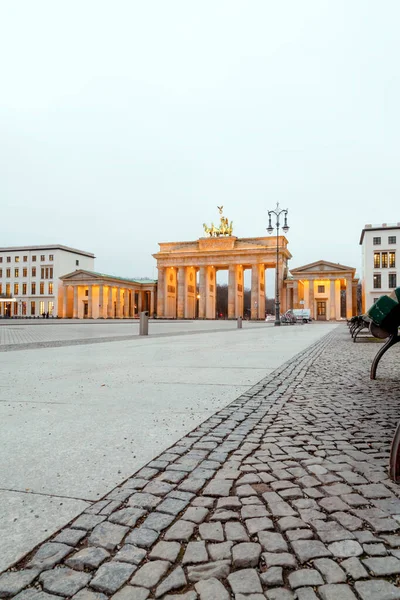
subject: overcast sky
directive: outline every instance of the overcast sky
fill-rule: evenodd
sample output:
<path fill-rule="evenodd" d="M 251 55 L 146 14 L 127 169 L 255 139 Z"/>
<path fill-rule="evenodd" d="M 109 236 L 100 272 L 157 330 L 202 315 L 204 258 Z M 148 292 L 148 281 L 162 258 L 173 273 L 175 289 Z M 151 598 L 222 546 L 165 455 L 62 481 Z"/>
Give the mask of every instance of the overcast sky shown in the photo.
<path fill-rule="evenodd" d="M 88 0 L 2 0 L 0 7 L 0 245 L 61 243 L 96 253 L 96 270 L 127 276 L 157 276 L 153 257 L 161 241 L 193 240 L 203 235 L 202 223 L 218 222 L 217 205 L 222 205 L 238 237 L 265 236 L 268 223 L 267 212 L 278 203 L 289 210 L 289 248 L 293 255 L 291 268 L 321 259 L 361 267 L 360 233 L 365 223 L 400 222 L 399 193 L 400 86 L 399 81 L 400 36 L 399 29 L 400 5 L 398 1 L 346 0 L 240 1 L 204 0 L 114 1 Z"/>

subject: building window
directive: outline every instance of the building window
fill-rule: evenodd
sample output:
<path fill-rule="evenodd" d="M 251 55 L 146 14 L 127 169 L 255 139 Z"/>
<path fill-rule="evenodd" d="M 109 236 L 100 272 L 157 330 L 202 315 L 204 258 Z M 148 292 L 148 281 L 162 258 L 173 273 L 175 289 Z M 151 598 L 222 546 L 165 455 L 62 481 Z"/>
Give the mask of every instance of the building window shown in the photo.
<path fill-rule="evenodd" d="M 44 301 L 40 301 L 39 306 L 39 313 L 40 315 L 44 315 L 45 311 L 44 306 L 45 305 Z"/>
<path fill-rule="evenodd" d="M 35 301 L 31 301 L 31 315 L 34 316 L 35 314 L 35 309 L 36 305 Z"/>
<path fill-rule="evenodd" d="M 49 295 L 53 295 L 53 283 L 51 282 L 49 282 L 48 287 L 48 293 Z"/>
<path fill-rule="evenodd" d="M 381 274 L 374 274 L 373 277 L 373 288 L 376 289 L 380 289 L 381 287 Z"/>
<path fill-rule="evenodd" d="M 34 295 L 36 294 L 36 283 L 34 282 L 32 283 L 31 284 L 31 294 Z"/>
<path fill-rule="evenodd" d="M 49 315 L 53 315 L 54 313 L 54 303 L 53 301 L 49 301 L 48 304 L 48 309 Z"/>
<path fill-rule="evenodd" d="M 3 257 L 1 255 L 0 257 L 0 263 L 4 262 L 3 261 Z"/>
<path fill-rule="evenodd" d="M 373 298 L 373 303 L 376 303 L 379 299 L 380 298 Z"/>
<path fill-rule="evenodd" d="M 0 269 L 0 277 L 2 277 L 2 269 Z"/>
<path fill-rule="evenodd" d="M 41 255 L 40 258 L 41 262 L 44 262 L 45 260 L 45 255 Z"/>
<path fill-rule="evenodd" d="M 11 270 L 12 269 L 8 268 L 6 270 L 6 277 L 9 278 L 11 277 Z"/>
<path fill-rule="evenodd" d="M 318 293 L 325 293 L 325 285 L 318 285 Z"/>
<path fill-rule="evenodd" d="M 388 243 L 391 244 L 396 244 L 396 236 L 389 236 L 388 239 Z"/>
<path fill-rule="evenodd" d="M 382 252 L 381 258 L 382 268 L 387 268 L 388 266 L 388 256 L 387 252 Z"/>
<path fill-rule="evenodd" d="M 29 256 L 25 255 L 23 257 L 23 262 L 27 262 L 28 261 L 28 257 Z"/>
<path fill-rule="evenodd" d="M 389 268 L 394 268 L 396 267 L 395 252 L 389 252 Z"/>
<path fill-rule="evenodd" d="M 395 273 L 391 274 L 390 273 L 388 278 L 389 280 L 389 288 L 396 288 L 397 286 L 397 277 Z"/>
<path fill-rule="evenodd" d="M 2 295 L 2 285 L 0 282 L 0 295 Z M 0 302 L 0 306 L 1 308 L 1 304 Z"/>
<path fill-rule="evenodd" d="M 25 266 L 23 269 L 23 277 L 27 277 L 27 274 L 28 270 Z"/>
<path fill-rule="evenodd" d="M 380 268 L 380 254 L 379 252 L 375 252 L 374 255 L 374 268 Z"/>
<path fill-rule="evenodd" d="M 27 312 L 27 309 L 26 302 L 22 302 L 22 315 L 25 316 L 26 316 Z"/>
<path fill-rule="evenodd" d="M 27 293 L 27 285 L 28 284 L 24 283 L 22 285 L 22 295 L 26 295 Z"/>
<path fill-rule="evenodd" d="M 15 268 L 14 271 L 14 275 L 16 278 L 19 277 L 19 268 Z"/>
<path fill-rule="evenodd" d="M 374 237 L 373 240 L 373 245 L 381 245 L 381 237 Z"/>
<path fill-rule="evenodd" d="M 7 256 L 7 263 L 10 263 L 11 261 L 11 257 L 9 256 Z"/>
<path fill-rule="evenodd" d="M 76 262 L 76 266 L 79 266 L 79 261 L 77 258 Z"/>
<path fill-rule="evenodd" d="M 20 262 L 20 257 L 19 256 L 15 256 L 15 262 L 18 263 Z"/>
<path fill-rule="evenodd" d="M 11 295 L 11 285 L 12 284 L 8 283 L 6 285 L 6 294 L 9 298 Z"/>
<path fill-rule="evenodd" d="M 85 289 L 85 296 L 88 297 L 88 289 Z"/>
<path fill-rule="evenodd" d="M 48 268 L 50 269 L 49 276 L 50 279 L 53 279 L 53 267 Z"/>
<path fill-rule="evenodd" d="M 14 316 L 18 316 L 18 303 L 16 302 L 15 301 L 13 310 L 14 312 Z"/>
<path fill-rule="evenodd" d="M 43 295 L 44 293 L 44 282 L 40 282 L 40 295 Z"/>
<path fill-rule="evenodd" d="M 49 257 L 49 261 L 54 261 L 54 255 L 50 254 Z"/>
<path fill-rule="evenodd" d="M 32 262 L 36 262 L 36 255 L 33 255 L 32 258 Z"/>
<path fill-rule="evenodd" d="M 44 279 L 45 277 L 44 278 L 45 268 L 43 267 L 41 267 L 41 279 Z"/>
<path fill-rule="evenodd" d="M 19 293 L 19 285 L 18 283 L 14 283 L 14 295 L 18 295 Z"/>
<path fill-rule="evenodd" d="M 36 267 L 32 267 L 32 277 L 36 277 Z"/>

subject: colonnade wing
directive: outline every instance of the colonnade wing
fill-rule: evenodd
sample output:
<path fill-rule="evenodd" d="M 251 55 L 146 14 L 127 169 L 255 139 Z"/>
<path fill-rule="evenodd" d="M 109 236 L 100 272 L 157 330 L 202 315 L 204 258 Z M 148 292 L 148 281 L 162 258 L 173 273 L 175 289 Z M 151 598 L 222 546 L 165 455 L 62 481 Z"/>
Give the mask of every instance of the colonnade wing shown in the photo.
<path fill-rule="evenodd" d="M 149 310 L 153 315 L 155 306 L 156 282 L 148 282 L 144 285 L 137 281 L 120 278 L 119 279 L 86 271 L 77 271 L 61 277 L 62 286 L 60 286 L 59 313 L 65 318 L 78 318 L 98 319 L 117 318 L 136 318 L 141 310 Z"/>

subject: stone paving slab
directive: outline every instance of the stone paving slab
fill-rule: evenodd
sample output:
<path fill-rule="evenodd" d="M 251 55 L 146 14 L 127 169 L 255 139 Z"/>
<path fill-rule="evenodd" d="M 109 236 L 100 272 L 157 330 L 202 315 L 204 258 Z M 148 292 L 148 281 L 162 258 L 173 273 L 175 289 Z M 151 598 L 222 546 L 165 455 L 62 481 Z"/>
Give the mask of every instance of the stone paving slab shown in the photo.
<path fill-rule="evenodd" d="M 223 408 L 86 511 L 69 525 L 68 531 L 85 531 L 77 544 L 57 542 L 62 532 L 33 552 L 15 568 L 0 577 L 0 597 L 14 597 L 20 600 L 49 600 L 62 597 L 83 600 L 127 599 L 202 600 L 296 600 L 380 600 L 400 598 L 400 488 L 387 478 L 389 446 L 400 411 L 400 353 L 396 347 L 384 359 L 377 382 L 368 380 L 369 363 L 376 349 L 370 344 L 353 344 L 344 327 L 322 339 Z M 144 513 L 133 525 L 117 523 L 114 515 L 139 502 Z M 184 473 L 176 480 L 165 481 L 168 473 Z M 82 567 L 82 557 L 96 557 Z"/>

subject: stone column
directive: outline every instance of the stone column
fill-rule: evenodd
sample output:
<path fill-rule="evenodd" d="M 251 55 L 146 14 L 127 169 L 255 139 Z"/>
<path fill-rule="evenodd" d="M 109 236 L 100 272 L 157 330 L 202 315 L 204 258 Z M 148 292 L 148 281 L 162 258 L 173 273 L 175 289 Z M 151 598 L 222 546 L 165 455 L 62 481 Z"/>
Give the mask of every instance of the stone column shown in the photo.
<path fill-rule="evenodd" d="M 347 319 L 351 318 L 353 316 L 352 299 L 352 279 L 350 278 L 346 278 L 346 315 Z"/>
<path fill-rule="evenodd" d="M 199 319 L 204 319 L 206 314 L 206 299 L 207 294 L 206 283 L 206 267 L 200 267 L 199 288 L 199 293 L 200 297 L 199 302 Z"/>
<path fill-rule="evenodd" d="M 121 291 L 120 287 L 117 287 L 116 290 L 116 318 L 121 318 Z"/>
<path fill-rule="evenodd" d="M 336 280 L 335 283 L 335 298 L 336 316 L 336 320 L 340 320 L 341 318 L 341 280 Z"/>
<path fill-rule="evenodd" d="M 335 320 L 336 318 L 336 312 L 335 291 L 335 280 L 331 280 L 330 283 L 330 298 L 329 296 L 330 304 L 330 320 Z"/>
<path fill-rule="evenodd" d="M 113 318 L 114 314 L 113 316 L 113 289 L 111 285 L 109 285 L 108 289 L 108 293 L 107 312 L 107 317 L 109 318 Z"/>
<path fill-rule="evenodd" d="M 154 290 L 153 288 L 150 292 L 150 317 L 153 317 L 154 313 L 154 304 L 155 306 L 154 297 Z"/>
<path fill-rule="evenodd" d="M 291 308 L 298 308 L 298 282 L 296 279 L 293 284 L 293 307 Z"/>
<path fill-rule="evenodd" d="M 177 285 L 178 289 L 177 310 L 177 319 L 183 319 L 185 315 L 184 313 L 185 305 L 185 300 L 186 278 L 186 267 L 179 267 L 178 272 L 178 281 Z"/>
<path fill-rule="evenodd" d="M 357 306 L 357 282 L 352 282 L 352 311 L 353 315 L 356 315 L 358 313 Z"/>
<path fill-rule="evenodd" d="M 251 319 L 254 320 L 258 319 L 259 289 L 259 265 L 252 265 L 251 288 Z"/>
<path fill-rule="evenodd" d="M 99 297 L 98 302 L 99 306 L 98 307 L 98 317 L 99 319 L 103 319 L 104 317 L 104 287 L 103 285 L 99 285 Z"/>
<path fill-rule="evenodd" d="M 265 267 L 262 263 L 259 267 L 259 289 L 258 312 L 258 318 L 264 320 L 265 318 L 265 290 L 266 286 L 265 284 L 266 280 L 265 275 Z M 280 298 L 283 306 L 285 306 L 285 297 L 283 291 L 283 287 L 282 285 Z"/>
<path fill-rule="evenodd" d="M 140 314 L 142 311 L 142 291 L 143 290 L 139 289 L 138 294 L 138 313 Z"/>
<path fill-rule="evenodd" d="M 314 304 L 314 280 L 310 280 L 309 285 L 309 303 L 310 311 L 311 318 L 315 319 L 316 318 Z"/>
<path fill-rule="evenodd" d="M 70 287 L 64 284 L 63 285 L 63 313 L 62 317 L 65 318 L 67 318 L 68 303 L 68 287 Z"/>
<path fill-rule="evenodd" d="M 157 317 L 164 317 L 165 315 L 165 267 L 158 267 L 158 272 L 157 295 Z"/>
<path fill-rule="evenodd" d="M 76 285 L 74 285 L 73 288 L 73 318 L 78 318 L 78 299 L 79 287 Z"/>
<path fill-rule="evenodd" d="M 88 287 L 88 318 L 92 319 L 93 310 L 92 312 L 93 293 L 93 287 L 94 286 L 90 285 Z"/>
<path fill-rule="evenodd" d="M 229 267 L 228 278 L 228 319 L 232 319 L 235 318 L 235 312 L 237 291 L 236 274 L 236 267 L 232 265 Z"/>

